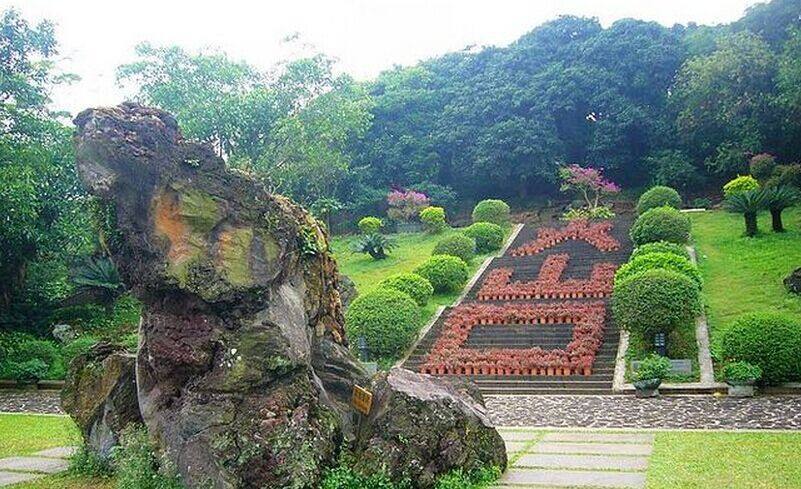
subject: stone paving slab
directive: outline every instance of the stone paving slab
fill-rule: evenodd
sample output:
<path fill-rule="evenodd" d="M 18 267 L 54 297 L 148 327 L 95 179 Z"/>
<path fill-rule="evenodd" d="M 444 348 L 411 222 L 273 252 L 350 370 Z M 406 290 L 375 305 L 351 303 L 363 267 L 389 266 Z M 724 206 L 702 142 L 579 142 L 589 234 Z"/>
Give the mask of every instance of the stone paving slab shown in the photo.
<path fill-rule="evenodd" d="M 580 454 L 637 455 L 642 455 L 647 456 L 652 454 L 652 445 L 646 444 L 610 443 L 571 443 L 559 442 L 555 443 L 545 442 L 540 442 L 533 448 L 532 452 L 544 453 Z"/>
<path fill-rule="evenodd" d="M 6 472 L 0 471 L 0 486 L 5 486 L 34 480 L 43 477 L 43 474 L 38 474 L 15 472 Z"/>
<path fill-rule="evenodd" d="M 648 457 L 588 455 L 545 454 L 526 454 L 519 458 L 514 467 L 534 467 L 541 468 L 599 470 L 630 471 L 645 471 L 648 466 Z"/>
<path fill-rule="evenodd" d="M 70 458 L 77 450 L 77 447 L 71 446 L 67 446 L 63 447 L 57 447 L 40 451 L 33 454 L 34 456 L 41 457 L 51 458 L 66 459 Z"/>
<path fill-rule="evenodd" d="M 54 474 L 68 469 L 68 462 L 65 460 L 52 458 L 32 457 L 27 456 L 25 457 L 12 457 L 0 459 L 0 470 L 7 471 L 13 471 Z"/>
<path fill-rule="evenodd" d="M 499 430 L 500 435 L 504 441 L 530 441 L 539 438 L 542 434 L 538 432 L 528 431 L 509 431 Z"/>
<path fill-rule="evenodd" d="M 505 441 L 505 445 L 507 453 L 514 453 L 522 451 L 528 443 L 524 441 L 520 442 L 516 441 Z"/>
<path fill-rule="evenodd" d="M 552 442 L 575 442 L 620 443 L 649 444 L 654 442 L 654 435 L 650 433 L 605 433 L 583 432 L 550 432 L 543 437 L 541 441 Z"/>
<path fill-rule="evenodd" d="M 645 487 L 646 473 L 603 471 L 579 471 L 557 470 L 511 470 L 505 474 L 501 480 L 502 484 L 514 486 L 539 485 L 562 487 L 588 486 L 618 488 L 632 488 L 637 489 Z"/>

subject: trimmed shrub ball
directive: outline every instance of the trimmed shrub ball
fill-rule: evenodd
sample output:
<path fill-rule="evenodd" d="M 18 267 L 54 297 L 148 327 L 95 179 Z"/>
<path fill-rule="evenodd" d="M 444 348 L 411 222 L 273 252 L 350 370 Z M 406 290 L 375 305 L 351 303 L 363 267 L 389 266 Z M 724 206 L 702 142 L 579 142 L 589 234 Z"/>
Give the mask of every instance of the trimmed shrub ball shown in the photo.
<path fill-rule="evenodd" d="M 488 222 L 500 225 L 504 225 L 510 222 L 510 207 L 503 200 L 488 199 L 480 202 L 475 206 L 471 216 L 474 223 L 479 222 Z"/>
<path fill-rule="evenodd" d="M 642 194 L 639 199 L 636 208 L 636 213 L 641 214 L 651 209 L 666 206 L 678 209 L 682 206 L 682 200 L 678 192 L 673 188 L 665 186 L 654 186 Z"/>
<path fill-rule="evenodd" d="M 383 227 L 383 223 L 381 219 L 373 216 L 366 216 L 359 220 L 358 227 L 363 234 L 374 234 L 379 233 L 382 227 Z"/>
<path fill-rule="evenodd" d="M 437 255 L 430 258 L 413 271 L 428 280 L 433 287 L 435 292 L 457 292 L 465 285 L 469 278 L 467 264 L 460 258 L 449 255 Z"/>
<path fill-rule="evenodd" d="M 648 210 L 637 218 L 631 228 L 630 235 L 633 242 L 638 246 L 653 242 L 664 241 L 679 244 L 686 244 L 689 240 L 691 225 L 689 218 L 674 208 L 665 206 Z"/>
<path fill-rule="evenodd" d="M 496 224 L 488 222 L 477 222 L 464 229 L 464 234 L 475 240 L 477 253 L 487 253 L 501 249 L 505 237 L 503 228 Z"/>
<path fill-rule="evenodd" d="M 450 255 L 460 258 L 468 264 L 473 258 L 476 251 L 476 241 L 472 238 L 461 233 L 457 233 L 445 237 L 438 241 L 431 255 Z"/>
<path fill-rule="evenodd" d="M 702 276 L 696 265 L 692 264 L 688 259 L 669 253 L 649 253 L 634 258 L 620 267 L 615 274 L 615 282 L 621 281 L 638 273 L 655 269 L 661 269 L 670 270 L 681 273 L 691 280 L 700 289 L 702 285 Z"/>
<path fill-rule="evenodd" d="M 447 226 L 445 211 L 442 207 L 429 206 L 420 211 L 419 217 L 427 232 L 434 234 L 442 232 Z"/>
<path fill-rule="evenodd" d="M 765 312 L 744 314 L 734 320 L 723 333 L 721 340 L 721 352 L 725 361 L 744 361 L 760 367 L 763 374 L 762 379 L 765 384 L 774 384 L 801 379 L 801 321 L 785 314 Z"/>
<path fill-rule="evenodd" d="M 692 322 L 701 311 L 701 301 L 699 288 L 688 278 L 682 274 L 671 270 L 653 269 L 633 275 L 625 279 L 615 283 L 612 299 L 612 312 L 615 320 L 619 326 L 627 330 L 640 333 L 647 338 L 659 332 L 668 334 L 675 329 Z"/>
<path fill-rule="evenodd" d="M 352 302 L 346 313 L 346 330 L 353 343 L 357 344 L 357 338 L 361 336 L 365 338 L 371 359 L 396 358 L 409 346 L 416 336 L 420 322 L 420 318 L 418 306 L 408 294 L 389 288 L 378 288 L 373 291 L 358 297 Z"/>
<path fill-rule="evenodd" d="M 734 195 L 756 190 L 760 188 L 759 182 L 752 175 L 747 175 L 745 176 L 739 176 L 731 180 L 723 186 L 724 196 L 728 198 Z"/>
<path fill-rule="evenodd" d="M 652 253 L 668 253 L 685 258 L 685 259 L 690 260 L 690 255 L 685 246 L 673 243 L 662 241 L 657 241 L 659 242 L 647 243 L 638 247 L 631 254 L 630 261 L 640 256 Z"/>
<path fill-rule="evenodd" d="M 394 289 L 407 294 L 420 306 L 425 306 L 433 294 L 433 287 L 429 281 L 420 275 L 413 273 L 400 273 L 389 277 L 383 280 L 379 283 L 379 287 Z"/>

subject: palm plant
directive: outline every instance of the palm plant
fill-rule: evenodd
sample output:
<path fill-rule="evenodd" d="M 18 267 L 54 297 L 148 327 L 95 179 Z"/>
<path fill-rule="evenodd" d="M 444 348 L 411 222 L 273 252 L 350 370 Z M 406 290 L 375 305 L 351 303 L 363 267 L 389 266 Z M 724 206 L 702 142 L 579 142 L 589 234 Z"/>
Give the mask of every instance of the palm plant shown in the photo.
<path fill-rule="evenodd" d="M 755 236 L 758 232 L 757 213 L 765 207 L 766 199 L 765 193 L 759 189 L 754 189 L 741 192 L 734 193 L 727 196 L 724 205 L 726 209 L 732 212 L 743 214 L 746 228 L 745 235 L 749 237 Z"/>
<path fill-rule="evenodd" d="M 357 252 L 370 254 L 369 255 L 377 260 L 385 259 L 387 257 L 387 253 L 395 247 L 395 242 L 380 233 L 373 233 L 361 237 L 355 244 L 353 249 Z"/>
<path fill-rule="evenodd" d="M 785 232 L 782 220 L 782 213 L 785 209 L 793 206 L 799 202 L 799 195 L 796 190 L 786 185 L 769 187 L 762 190 L 765 201 L 765 205 L 770 211 L 772 219 L 772 228 L 774 232 Z"/>
<path fill-rule="evenodd" d="M 92 297 L 108 307 L 124 290 L 124 286 L 121 280 L 118 270 L 112 261 L 106 257 L 86 257 L 78 266 L 74 268 L 72 275 L 72 281 L 77 287 L 76 293 Z"/>

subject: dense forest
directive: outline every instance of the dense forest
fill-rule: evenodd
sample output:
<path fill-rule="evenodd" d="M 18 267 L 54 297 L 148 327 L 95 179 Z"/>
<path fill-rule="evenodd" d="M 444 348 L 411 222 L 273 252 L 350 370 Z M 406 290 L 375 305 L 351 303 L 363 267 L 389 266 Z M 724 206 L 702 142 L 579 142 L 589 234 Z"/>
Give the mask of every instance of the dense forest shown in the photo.
<path fill-rule="evenodd" d="M 777 0 L 751 7 L 739 21 L 723 26 L 677 25 L 671 27 L 632 19 L 621 19 L 605 29 L 596 19 L 564 16 L 539 26 L 506 47 L 473 47 L 382 73 L 374 80 L 361 83 L 338 71 L 335 59 L 319 53 L 283 61 L 265 72 L 218 52 L 191 53 L 177 46 L 139 45 L 133 61 L 120 66 L 116 78 L 141 101 L 174 112 L 186 135 L 210 142 L 230 166 L 262 178 L 271 189 L 292 196 L 322 218 L 332 214 L 354 219 L 382 208 L 390 188 L 411 188 L 428 194 L 436 205 L 467 207 L 483 197 L 509 198 L 520 204 L 556 194 L 559 166 L 571 163 L 597 167 L 628 189 L 652 183 L 667 184 L 693 196 L 747 170 L 750 157 L 764 152 L 776 156 L 783 178 L 801 182 L 801 1 Z M 122 289 L 113 283 L 113 271 L 103 261 L 110 216 L 82 192 L 74 175 L 70 128 L 50 106 L 48 95 L 53 85 L 70 81 L 54 64 L 58 50 L 56 29 L 48 21 L 33 26 L 13 10 L 0 17 L 0 116 L 4 120 L 0 141 L 0 275 L 0 323 L 35 329 L 55 320 L 49 315 L 79 288 L 103 288 L 112 299 Z"/>

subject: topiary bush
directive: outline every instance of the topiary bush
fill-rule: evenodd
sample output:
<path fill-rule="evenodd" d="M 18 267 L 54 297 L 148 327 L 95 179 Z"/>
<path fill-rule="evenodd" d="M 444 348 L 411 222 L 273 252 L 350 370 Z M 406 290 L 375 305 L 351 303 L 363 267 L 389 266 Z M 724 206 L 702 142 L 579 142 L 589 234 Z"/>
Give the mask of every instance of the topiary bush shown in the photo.
<path fill-rule="evenodd" d="M 733 362 L 724 366 L 722 373 L 726 382 L 731 385 L 751 385 L 762 378 L 762 370 L 759 366 L 751 364 L 747 362 Z"/>
<path fill-rule="evenodd" d="M 372 216 L 366 216 L 359 220 L 358 227 L 363 234 L 367 235 L 379 233 L 383 225 L 383 221 L 379 218 Z"/>
<path fill-rule="evenodd" d="M 432 255 L 449 255 L 458 257 L 468 263 L 472 260 L 475 255 L 476 249 L 476 242 L 473 238 L 461 233 L 456 233 L 441 239 L 435 246 Z"/>
<path fill-rule="evenodd" d="M 641 333 L 645 338 L 659 332 L 668 333 L 679 327 L 692 322 L 701 311 L 701 303 L 700 292 L 696 284 L 684 275 L 675 271 L 660 269 L 653 269 L 636 274 L 615 283 L 612 299 L 612 310 L 613 316 L 618 325 L 627 330 Z"/>
<path fill-rule="evenodd" d="M 763 383 L 774 384 L 801 379 L 801 322 L 790 315 L 768 312 L 758 312 L 743 315 L 734 320 L 722 334 L 720 346 L 724 361 L 743 361 L 761 367 L 763 375 Z"/>
<path fill-rule="evenodd" d="M 442 207 L 429 206 L 420 211 L 419 216 L 427 232 L 434 234 L 442 232 L 447 226 L 445 211 Z"/>
<path fill-rule="evenodd" d="M 674 208 L 665 206 L 648 210 L 639 216 L 635 221 L 630 230 L 630 235 L 633 242 L 638 246 L 653 242 L 664 241 L 679 244 L 686 244 L 689 240 L 691 225 L 689 218 Z"/>
<path fill-rule="evenodd" d="M 477 222 L 464 229 L 464 234 L 475 240 L 476 246 L 476 251 L 480 253 L 486 253 L 498 250 L 503 246 L 505 236 L 503 228 L 497 224 L 486 222 Z"/>
<path fill-rule="evenodd" d="M 773 175 L 777 165 L 776 160 L 774 156 L 766 153 L 760 153 L 752 157 L 749 162 L 749 170 L 752 176 L 755 177 L 758 181 L 763 182 L 767 181 Z"/>
<path fill-rule="evenodd" d="M 429 281 L 423 277 L 415 273 L 401 273 L 389 277 L 383 280 L 379 283 L 379 287 L 394 289 L 407 294 L 420 306 L 425 306 L 433 295 L 433 287 Z"/>
<path fill-rule="evenodd" d="M 753 176 L 748 175 L 746 176 L 739 176 L 726 183 L 723 188 L 724 196 L 729 197 L 733 195 L 759 189 L 760 186 L 758 181 Z"/>
<path fill-rule="evenodd" d="M 676 209 L 680 208 L 682 204 L 682 200 L 678 192 L 673 188 L 665 186 L 654 186 L 642 194 L 639 199 L 636 208 L 636 213 L 641 214 L 651 209 L 666 206 L 672 207 Z"/>
<path fill-rule="evenodd" d="M 405 350 L 412 342 L 418 330 L 420 316 L 418 307 L 414 300 L 406 293 L 390 288 L 379 288 L 358 297 L 350 305 L 346 313 L 346 328 L 348 335 L 355 344 L 357 338 L 362 335 L 365 339 L 372 359 L 395 358 Z"/>
<path fill-rule="evenodd" d="M 690 254 L 684 246 L 678 244 L 662 241 L 659 242 L 647 243 L 636 248 L 632 253 L 630 260 L 632 260 L 638 257 L 652 253 L 668 253 L 685 258 L 685 259 L 690 260 Z"/>
<path fill-rule="evenodd" d="M 435 292 L 454 292 L 458 291 L 465 285 L 469 278 L 467 264 L 460 258 L 449 255 L 437 255 L 432 257 L 416 268 L 414 272 L 427 279 L 432 285 Z"/>
<path fill-rule="evenodd" d="M 472 219 L 474 223 L 481 222 L 488 222 L 500 225 L 508 224 L 510 220 L 510 207 L 504 201 L 495 199 L 488 199 L 480 202 L 475 206 L 472 212 Z"/>
<path fill-rule="evenodd" d="M 635 381 L 643 381 L 656 379 L 663 380 L 669 375 L 672 367 L 670 360 L 667 358 L 654 353 L 644 358 L 641 362 L 635 374 Z"/>
<path fill-rule="evenodd" d="M 620 281 L 639 273 L 649 270 L 658 269 L 671 270 L 682 274 L 691 280 L 700 289 L 702 285 L 702 276 L 696 265 L 695 265 L 686 258 L 670 253 L 659 253 L 655 252 L 641 255 L 632 259 L 627 263 L 623 264 L 617 271 L 615 275 L 615 282 Z"/>

